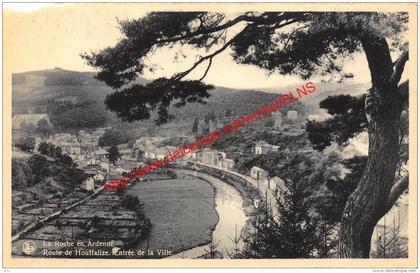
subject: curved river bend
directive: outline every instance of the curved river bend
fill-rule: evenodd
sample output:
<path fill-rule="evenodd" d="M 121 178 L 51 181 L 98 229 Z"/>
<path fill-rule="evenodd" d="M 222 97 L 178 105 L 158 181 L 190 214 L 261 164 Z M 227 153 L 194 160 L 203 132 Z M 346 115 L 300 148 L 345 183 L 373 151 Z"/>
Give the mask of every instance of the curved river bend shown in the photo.
<path fill-rule="evenodd" d="M 224 258 L 229 258 L 226 251 L 232 253 L 235 247 L 234 238 L 239 238 L 243 227 L 245 226 L 247 218 L 242 208 L 243 199 L 239 191 L 232 186 L 215 177 L 202 173 L 194 171 L 182 169 L 183 170 L 177 170 L 178 173 L 198 177 L 208 182 L 216 189 L 215 198 L 216 210 L 219 216 L 219 220 L 213 232 L 213 240 L 218 243 L 217 250 L 222 253 Z M 207 253 L 204 251 L 209 249 L 209 245 L 204 245 L 193 248 L 174 255 L 167 258 L 196 258 Z M 242 247 L 242 241 L 237 246 Z"/>

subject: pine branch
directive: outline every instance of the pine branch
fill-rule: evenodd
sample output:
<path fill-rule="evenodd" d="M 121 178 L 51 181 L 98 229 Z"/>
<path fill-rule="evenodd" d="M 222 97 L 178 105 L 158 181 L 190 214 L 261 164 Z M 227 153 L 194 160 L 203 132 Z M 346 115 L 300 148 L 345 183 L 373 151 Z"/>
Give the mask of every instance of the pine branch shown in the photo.
<path fill-rule="evenodd" d="M 197 62 L 194 63 L 192 67 L 185 71 L 176 74 L 171 78 L 174 80 L 180 80 L 186 76 L 192 71 L 200 64 L 206 60 L 211 59 L 222 52 L 233 43 L 234 39 L 240 34 L 238 34 L 230 40 L 222 47 L 211 54 L 205 56 L 200 58 Z M 207 70 L 206 73 L 207 75 Z"/>
<path fill-rule="evenodd" d="M 253 22 L 257 19 L 255 17 L 251 17 L 246 15 L 241 15 L 232 20 L 227 22 L 224 24 L 208 29 L 202 29 L 198 31 L 181 36 L 165 39 L 159 39 L 155 42 L 160 43 L 164 43 L 175 42 L 190 38 L 192 38 L 199 35 L 209 34 L 223 30 L 227 29 L 241 22 Z"/>

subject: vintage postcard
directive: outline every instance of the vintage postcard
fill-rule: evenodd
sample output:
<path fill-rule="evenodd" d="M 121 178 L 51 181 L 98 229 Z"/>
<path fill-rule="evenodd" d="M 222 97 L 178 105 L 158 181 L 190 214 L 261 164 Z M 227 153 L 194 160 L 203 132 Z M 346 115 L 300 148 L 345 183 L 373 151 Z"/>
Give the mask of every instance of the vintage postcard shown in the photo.
<path fill-rule="evenodd" d="M 3 268 L 97 267 L 393 267 L 413 268 L 417 265 L 417 3 L 412 3 L 235 3 L 3 3 Z"/>

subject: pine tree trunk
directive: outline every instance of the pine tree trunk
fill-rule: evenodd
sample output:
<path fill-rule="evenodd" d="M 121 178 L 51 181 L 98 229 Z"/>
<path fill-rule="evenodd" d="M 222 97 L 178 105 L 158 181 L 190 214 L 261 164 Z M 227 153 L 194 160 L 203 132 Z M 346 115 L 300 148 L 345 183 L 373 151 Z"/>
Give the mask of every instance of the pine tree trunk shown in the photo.
<path fill-rule="evenodd" d="M 341 221 L 340 242 L 339 253 L 342 258 L 368 258 L 370 253 L 371 239 L 374 228 L 379 220 L 385 215 L 390 208 L 388 204 L 391 189 L 394 184 L 395 175 L 399 158 L 398 154 L 399 148 L 399 125 L 402 108 L 401 100 L 398 95 L 396 84 L 389 84 L 389 80 L 393 71 L 393 67 L 386 41 L 369 41 L 362 43 L 366 53 L 372 77 L 372 87 L 369 95 L 372 104 L 369 109 L 370 119 L 368 128 L 369 138 L 369 151 L 367 164 L 363 175 L 356 189 L 350 196 L 346 204 Z"/>
<path fill-rule="evenodd" d="M 361 258 L 365 258 L 369 257 L 371 238 L 375 225 L 382 217 L 386 212 L 385 204 L 387 203 L 389 194 L 394 182 L 395 174 L 398 161 L 398 154 L 399 118 L 380 121 L 382 122 L 371 121 L 369 128 L 369 156 L 364 174 L 355 191 L 350 195 L 345 208 L 341 222 L 341 230 L 342 234 L 340 244 L 340 253 L 342 257 Z"/>

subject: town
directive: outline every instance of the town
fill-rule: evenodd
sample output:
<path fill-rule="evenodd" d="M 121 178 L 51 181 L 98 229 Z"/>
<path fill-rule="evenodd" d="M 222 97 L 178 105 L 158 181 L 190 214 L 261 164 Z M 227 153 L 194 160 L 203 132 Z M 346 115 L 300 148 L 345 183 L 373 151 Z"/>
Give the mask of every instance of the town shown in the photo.
<path fill-rule="evenodd" d="M 116 208 L 122 201 L 118 194 L 101 193 L 105 183 L 128 175 L 134 169 L 143 167 L 155 160 L 163 160 L 169 151 L 175 151 L 180 145 L 184 145 L 207 133 L 220 130 L 240 117 L 239 114 L 216 118 L 214 115 L 209 118 L 194 121 L 192 133 L 187 132 L 165 136 L 153 134 L 140 137 L 130 143 L 123 143 L 115 145 L 118 156 L 113 161 L 109 157 L 111 146 L 99 146 L 100 140 L 112 127 L 105 127 L 92 130 L 79 130 L 76 134 L 66 133 L 56 133 L 48 135 L 35 134 L 32 150 L 34 154 L 43 154 L 48 160 L 55 161 L 47 150 L 59 147 L 62 154 L 67 155 L 86 176 L 82 181 L 77 182 L 74 190 L 63 195 L 59 191 L 45 196 L 45 201 L 41 202 L 37 196 L 28 205 L 28 193 L 24 191 L 13 191 L 13 233 L 20 236 L 33 228 L 33 222 L 50 219 L 50 215 L 67 206 L 74 207 L 76 211 L 60 215 L 58 219 L 80 223 L 89 219 L 92 209 L 102 210 L 105 217 L 110 217 L 114 229 L 119 229 L 121 241 L 112 243 L 114 247 L 125 247 L 127 238 L 123 230 L 129 230 L 139 225 L 139 217 L 129 210 L 120 209 L 116 213 Z M 183 168 L 207 172 L 217 176 L 219 170 L 256 189 L 260 193 L 251 198 L 247 208 L 248 216 L 254 215 L 262 201 L 269 205 L 273 213 L 277 213 L 276 200 L 278 195 L 288 191 L 285 180 L 275 175 L 296 156 L 300 154 L 313 161 L 323 157 L 319 151 L 315 150 L 307 138 L 304 124 L 309 120 L 319 118 L 315 115 L 307 115 L 294 110 L 289 110 L 283 113 L 276 111 L 227 136 L 228 143 L 232 139 L 241 139 L 234 145 L 224 145 L 221 139 L 204 148 L 187 153 L 179 160 L 165 167 L 163 172 L 166 173 L 172 169 Z M 28 114 L 13 116 L 13 127 L 15 136 L 21 136 L 23 131 L 37 132 L 36 127 L 51 125 L 47 114 Z M 56 240 L 62 236 L 62 232 L 53 231 L 54 227 L 49 226 L 44 230 L 40 230 L 29 238 Z M 248 163 L 263 156 L 268 159 L 274 159 L 278 163 L 266 170 L 260 163 L 253 166 Z M 270 143 L 270 138 L 253 137 L 252 141 L 246 141 L 247 137 L 261 135 L 260 131 L 268 135 L 274 134 L 284 138 L 278 143 Z M 162 172 L 158 172 L 154 178 L 149 176 L 139 177 L 134 180 L 146 183 L 161 176 Z M 99 196 L 85 203 L 79 200 L 99 193 Z M 400 207 L 398 214 L 405 214 L 406 207 Z M 78 232 L 71 226 L 72 237 Z M 15 154 L 26 153 L 15 148 Z M 107 206 L 101 206 L 102 200 L 107 200 Z M 178 143 L 169 144 L 174 138 L 178 139 Z M 17 148 L 22 140 L 16 137 Z M 144 220 L 140 226 L 146 226 Z"/>

